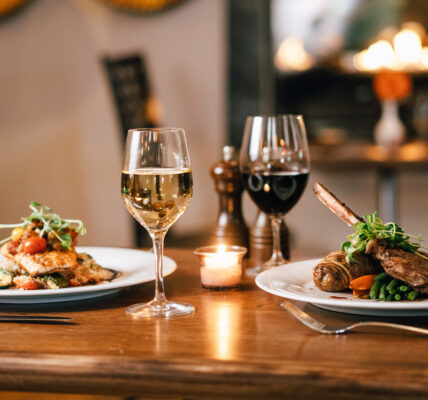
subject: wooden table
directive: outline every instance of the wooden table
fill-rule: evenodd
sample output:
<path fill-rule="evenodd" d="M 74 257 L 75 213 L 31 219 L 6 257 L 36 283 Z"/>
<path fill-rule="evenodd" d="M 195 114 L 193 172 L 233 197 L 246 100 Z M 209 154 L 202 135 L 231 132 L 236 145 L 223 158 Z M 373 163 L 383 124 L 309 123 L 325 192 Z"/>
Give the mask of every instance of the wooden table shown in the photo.
<path fill-rule="evenodd" d="M 193 399 L 203 398 L 294 399 L 405 399 L 428 398 L 428 338 L 415 334 L 367 328 L 356 333 L 342 336 L 325 336 L 311 331 L 279 307 L 281 299 L 261 291 L 252 283 L 245 284 L 241 291 L 214 292 L 201 289 L 197 260 L 191 250 L 167 250 L 167 254 L 178 262 L 178 271 L 165 279 L 168 298 L 190 302 L 197 307 L 193 316 L 167 320 L 134 321 L 125 315 L 124 308 L 131 303 L 150 300 L 153 294 L 153 284 L 144 284 L 126 290 L 116 296 L 95 301 L 32 307 L 31 311 L 71 316 L 75 325 L 2 324 L 0 339 L 0 386 L 1 390 L 135 395 L 150 399 L 167 397 Z M 324 311 L 306 304 L 306 310 L 323 321 L 340 324 L 362 319 L 354 316 Z M 403 319 L 407 323 L 428 327 L 427 317 Z M 2 312 L 28 311 L 28 306 L 2 306 Z"/>

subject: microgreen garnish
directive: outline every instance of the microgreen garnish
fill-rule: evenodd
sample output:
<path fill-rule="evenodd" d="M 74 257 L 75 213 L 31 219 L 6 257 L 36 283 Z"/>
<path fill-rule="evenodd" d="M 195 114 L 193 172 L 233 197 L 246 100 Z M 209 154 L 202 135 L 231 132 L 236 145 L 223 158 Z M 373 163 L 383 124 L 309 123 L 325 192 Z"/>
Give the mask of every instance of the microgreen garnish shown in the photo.
<path fill-rule="evenodd" d="M 356 252 L 364 252 L 366 248 L 367 244 L 370 239 L 381 239 L 385 240 L 390 248 L 396 247 L 415 253 L 424 258 L 428 259 L 426 256 L 417 251 L 421 248 L 427 248 L 420 245 L 423 240 L 421 235 L 412 235 L 405 233 L 403 229 L 393 222 L 384 223 L 377 215 L 377 211 L 372 214 L 364 215 L 363 221 L 354 224 L 354 233 L 347 237 L 351 240 L 342 243 L 342 249 L 346 254 L 346 258 L 347 262 L 354 261 L 353 254 Z"/>
<path fill-rule="evenodd" d="M 15 228 L 19 227 L 24 228 L 29 225 L 34 221 L 39 221 L 43 223 L 43 225 L 40 230 L 39 235 L 41 237 L 46 233 L 52 232 L 61 244 L 62 248 L 69 249 L 72 247 L 72 237 L 68 233 L 63 231 L 67 228 L 75 230 L 79 234 L 83 235 L 87 233 L 82 221 L 73 219 L 63 219 L 58 214 L 54 213 L 50 207 L 41 204 L 33 201 L 28 207 L 33 211 L 28 217 L 23 217 L 21 223 L 15 224 L 0 224 L 0 229 L 5 228 Z M 10 240 L 12 238 L 10 237 L 0 241 L 0 244 L 4 243 Z"/>

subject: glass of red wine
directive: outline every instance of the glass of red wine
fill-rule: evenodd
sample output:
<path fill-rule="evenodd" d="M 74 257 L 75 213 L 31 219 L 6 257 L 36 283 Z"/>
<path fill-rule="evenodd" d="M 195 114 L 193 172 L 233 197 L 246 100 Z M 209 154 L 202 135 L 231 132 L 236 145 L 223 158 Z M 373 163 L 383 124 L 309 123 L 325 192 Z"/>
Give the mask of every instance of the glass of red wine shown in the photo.
<path fill-rule="evenodd" d="M 259 209 L 270 217 L 273 237 L 273 253 L 271 259 L 263 264 L 247 270 L 247 275 L 254 276 L 263 271 L 286 263 L 281 251 L 280 238 L 280 227 L 283 216 L 291 210 L 300 198 L 306 186 L 310 168 L 310 160 L 305 126 L 302 115 L 288 115 L 264 116 L 253 116 L 247 117 L 240 155 L 240 167 L 245 188 Z"/>

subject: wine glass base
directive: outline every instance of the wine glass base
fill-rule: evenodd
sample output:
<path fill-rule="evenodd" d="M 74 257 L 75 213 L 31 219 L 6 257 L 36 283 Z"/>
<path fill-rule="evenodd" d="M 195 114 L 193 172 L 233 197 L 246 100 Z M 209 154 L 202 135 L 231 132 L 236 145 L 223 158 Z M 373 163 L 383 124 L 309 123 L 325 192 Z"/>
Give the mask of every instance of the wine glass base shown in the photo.
<path fill-rule="evenodd" d="M 193 314 L 195 310 L 194 306 L 190 304 L 186 303 L 181 303 L 169 301 L 163 301 L 161 302 L 153 300 L 147 303 L 143 303 L 135 304 L 130 306 L 126 309 L 126 313 L 136 319 L 153 318 L 170 318 Z"/>
<path fill-rule="evenodd" d="M 288 261 L 284 259 L 280 259 L 278 260 L 270 260 L 260 265 L 250 268 L 245 271 L 246 276 L 251 277 L 255 277 L 260 273 L 267 270 L 286 264 Z"/>

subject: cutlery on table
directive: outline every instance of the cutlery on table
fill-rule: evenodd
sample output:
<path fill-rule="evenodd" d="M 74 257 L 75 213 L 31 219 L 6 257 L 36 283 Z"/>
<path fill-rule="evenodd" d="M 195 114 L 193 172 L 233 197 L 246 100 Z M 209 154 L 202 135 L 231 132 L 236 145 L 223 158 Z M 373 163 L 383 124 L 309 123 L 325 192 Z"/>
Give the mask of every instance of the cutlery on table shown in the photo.
<path fill-rule="evenodd" d="M 0 315 L 0 322 L 30 322 L 37 323 L 35 322 L 52 323 L 66 323 L 71 321 L 70 317 L 53 316 L 39 315 Z"/>
<path fill-rule="evenodd" d="M 347 333 L 356 328 L 366 326 L 373 326 L 396 329 L 414 332 L 428 335 L 428 329 L 425 329 L 417 327 L 400 324 L 374 321 L 364 321 L 355 323 L 345 327 L 340 327 L 330 326 L 316 320 L 310 316 L 308 314 L 292 303 L 288 301 L 285 301 L 280 305 L 305 325 L 314 330 L 320 333 L 327 334 L 340 334 Z"/>

